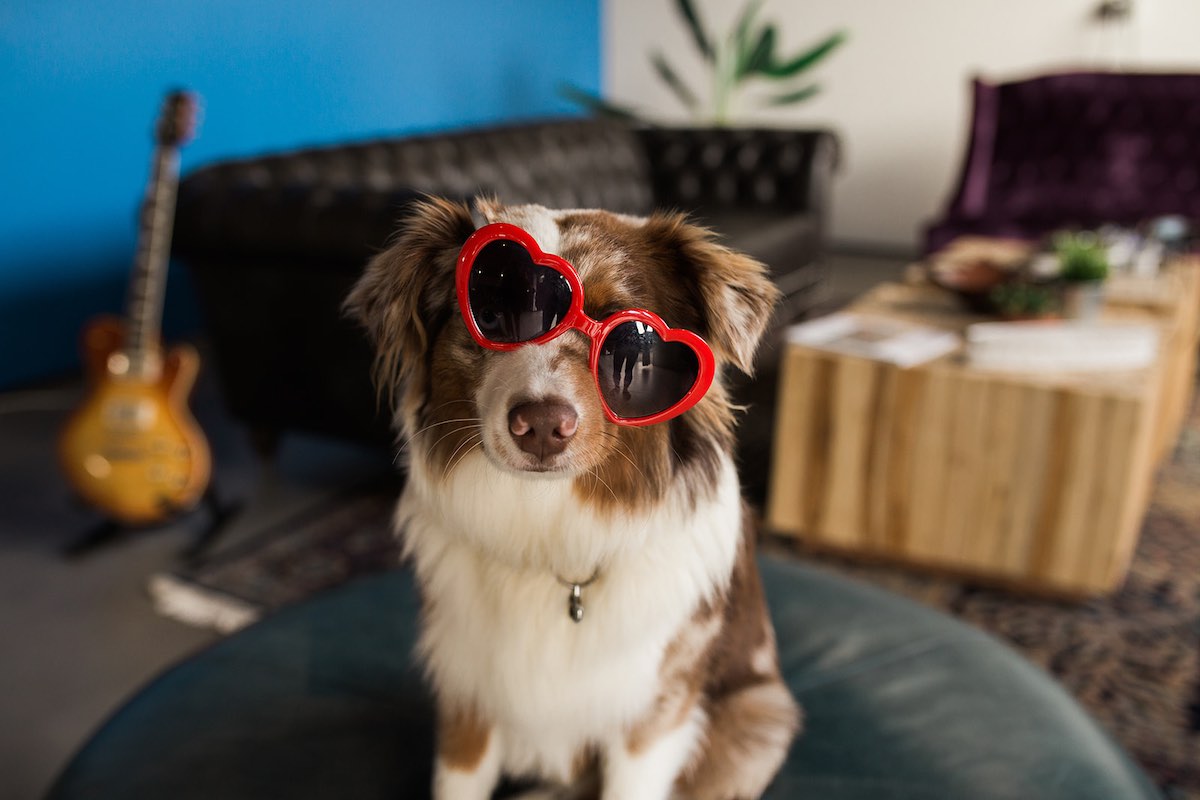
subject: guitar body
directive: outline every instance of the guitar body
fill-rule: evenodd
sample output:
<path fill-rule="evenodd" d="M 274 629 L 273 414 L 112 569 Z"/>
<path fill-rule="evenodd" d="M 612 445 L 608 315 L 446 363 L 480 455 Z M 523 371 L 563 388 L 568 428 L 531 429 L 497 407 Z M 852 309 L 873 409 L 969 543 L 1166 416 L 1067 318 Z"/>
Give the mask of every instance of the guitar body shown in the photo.
<path fill-rule="evenodd" d="M 203 496 L 211 475 L 211 455 L 207 442 L 187 405 L 200 365 L 195 349 L 187 345 L 172 347 L 161 360 L 161 368 L 135 373 L 121 367 L 129 363 L 125 355 L 126 331 L 123 321 L 106 316 L 88 325 L 83 336 L 83 353 L 90 386 L 85 400 L 68 421 L 60 440 L 60 462 L 69 482 L 82 498 L 115 520 L 128 524 L 153 524 L 194 506 Z"/>

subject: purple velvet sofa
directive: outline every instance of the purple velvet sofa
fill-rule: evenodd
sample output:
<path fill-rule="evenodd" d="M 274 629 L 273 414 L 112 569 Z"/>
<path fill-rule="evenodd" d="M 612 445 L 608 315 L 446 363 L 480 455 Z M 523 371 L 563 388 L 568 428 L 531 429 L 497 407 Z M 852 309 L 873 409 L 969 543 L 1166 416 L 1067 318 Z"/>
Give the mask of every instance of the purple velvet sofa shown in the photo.
<path fill-rule="evenodd" d="M 1182 215 L 1195 227 L 1200 220 L 1200 74 L 1070 72 L 999 83 L 974 80 L 970 139 L 959 178 L 944 214 L 925 230 L 924 252 L 935 252 L 957 236 L 971 234 L 1036 238 L 1060 227 L 1093 227 L 1107 223 L 1134 225 L 1162 215 Z"/>

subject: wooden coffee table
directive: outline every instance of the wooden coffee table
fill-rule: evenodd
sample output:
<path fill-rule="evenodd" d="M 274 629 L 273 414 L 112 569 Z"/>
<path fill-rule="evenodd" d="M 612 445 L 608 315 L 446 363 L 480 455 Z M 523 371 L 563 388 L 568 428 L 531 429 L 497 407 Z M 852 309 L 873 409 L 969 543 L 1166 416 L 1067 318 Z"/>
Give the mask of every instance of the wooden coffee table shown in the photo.
<path fill-rule="evenodd" d="M 1046 592 L 1079 596 L 1109 592 L 1121 583 L 1136 543 L 1156 468 L 1177 437 L 1191 402 L 1200 325 L 1200 259 L 1181 259 L 1165 270 L 1153 292 L 1118 292 L 1105 309 L 1107 317 L 1154 322 L 1162 328 L 1159 355 L 1152 367 L 1134 372 L 1057 375 L 988 372 L 968 367 L 961 352 L 905 370 L 879 361 L 792 344 L 784 351 L 767 518 L 770 529 L 799 537 L 812 546 L 917 565 Z M 861 298 L 849 309 L 958 330 L 983 318 L 961 311 L 957 299 L 930 285 L 884 284 Z"/>

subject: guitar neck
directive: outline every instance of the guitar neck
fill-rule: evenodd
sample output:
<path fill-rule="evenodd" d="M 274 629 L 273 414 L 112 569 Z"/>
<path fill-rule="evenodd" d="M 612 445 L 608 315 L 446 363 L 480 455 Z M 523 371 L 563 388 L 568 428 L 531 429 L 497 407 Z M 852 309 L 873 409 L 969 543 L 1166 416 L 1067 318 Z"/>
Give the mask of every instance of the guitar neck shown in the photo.
<path fill-rule="evenodd" d="M 128 327 L 126 345 L 130 372 L 135 375 L 145 375 L 156 368 L 160 344 L 160 332 L 179 169 L 178 148 L 159 144 L 155 151 L 151 177 L 140 217 L 138 243 L 127 303 Z"/>

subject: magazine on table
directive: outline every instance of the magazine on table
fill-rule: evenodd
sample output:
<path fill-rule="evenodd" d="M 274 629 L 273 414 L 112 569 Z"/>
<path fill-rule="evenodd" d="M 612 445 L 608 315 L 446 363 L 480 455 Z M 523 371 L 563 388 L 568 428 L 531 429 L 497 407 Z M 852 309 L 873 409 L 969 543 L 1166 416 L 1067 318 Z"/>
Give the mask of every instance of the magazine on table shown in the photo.
<path fill-rule="evenodd" d="M 939 328 L 873 315 L 849 312 L 840 312 L 792 326 L 787 330 L 787 341 L 795 344 L 874 359 L 894 364 L 901 367 L 909 367 L 939 358 L 956 350 L 963 344 L 959 334 Z"/>

